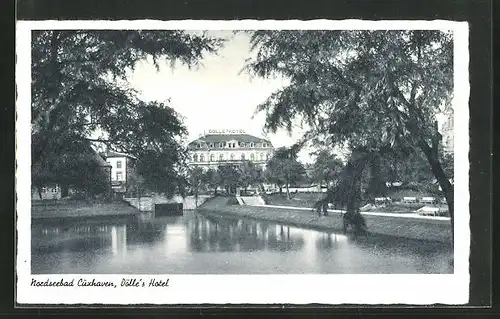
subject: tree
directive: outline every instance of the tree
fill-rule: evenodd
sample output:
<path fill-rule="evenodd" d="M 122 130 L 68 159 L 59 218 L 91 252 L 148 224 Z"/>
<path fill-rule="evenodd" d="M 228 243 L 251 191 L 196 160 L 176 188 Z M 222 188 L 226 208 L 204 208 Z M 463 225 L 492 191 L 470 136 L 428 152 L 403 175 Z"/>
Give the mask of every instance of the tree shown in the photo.
<path fill-rule="evenodd" d="M 205 173 L 203 169 L 199 167 L 189 168 L 189 179 L 188 184 L 195 198 L 195 205 L 197 208 L 198 204 L 199 193 L 203 185 L 204 179 L 204 175 Z"/>
<path fill-rule="evenodd" d="M 184 150 L 180 143 L 181 138 L 186 135 L 186 130 L 178 114 L 165 103 L 158 102 L 146 103 L 139 100 L 135 91 L 125 85 L 127 76 L 138 62 L 151 58 L 158 69 L 160 59 L 168 60 L 173 68 L 177 62 L 193 67 L 207 53 L 214 53 L 220 46 L 222 41 L 207 36 L 177 31 L 58 30 L 32 32 L 32 136 L 33 144 L 32 163 L 44 168 L 61 156 L 66 143 L 85 144 L 86 148 L 92 143 L 101 143 L 111 150 L 128 153 L 139 159 L 138 170 L 149 185 L 171 195 L 179 190 L 179 186 L 185 184 L 177 166 L 185 157 Z M 67 190 L 67 181 L 59 175 L 59 171 L 50 171 L 56 180 L 62 183 L 62 188 Z M 96 132 L 102 132 L 101 137 L 95 138 Z"/>
<path fill-rule="evenodd" d="M 145 181 L 143 177 L 134 172 L 127 175 L 127 192 L 128 192 L 132 194 L 140 200 L 146 189 L 145 185 Z"/>
<path fill-rule="evenodd" d="M 35 162 L 32 164 L 33 186 L 38 189 L 39 194 L 41 195 L 41 189 L 44 185 L 53 184 L 61 184 L 61 197 L 68 197 L 68 187 L 70 186 L 76 191 L 87 194 L 87 196 L 94 196 L 101 193 L 106 193 L 110 191 L 110 173 L 106 163 L 86 142 L 66 138 L 61 145 L 53 144 L 47 145 L 43 151 L 52 160 Z M 32 153 L 38 152 L 39 145 L 35 138 L 33 141 Z"/>
<path fill-rule="evenodd" d="M 243 187 L 245 194 L 247 191 L 248 187 L 252 185 L 259 184 L 262 182 L 262 177 L 263 173 L 261 169 L 254 164 L 253 162 L 249 161 L 244 161 L 239 167 L 239 186 Z"/>
<path fill-rule="evenodd" d="M 441 138 L 435 116 L 451 103 L 453 87 L 453 37 L 451 33 L 435 30 L 342 30 L 338 31 L 252 31 L 251 41 L 252 49 L 258 52 L 248 62 L 245 68 L 250 74 L 265 78 L 276 75 L 286 78 L 290 84 L 272 94 L 257 110 L 266 112 L 266 129 L 275 130 L 280 127 L 291 129 L 293 120 L 298 116 L 311 128 L 306 137 L 318 140 L 320 136 L 330 148 L 334 145 L 345 145 L 360 155 L 376 151 L 382 153 L 395 147 L 411 147 L 419 150 L 424 155 L 446 198 L 453 226 L 453 188 L 443 169 L 438 151 Z"/>
<path fill-rule="evenodd" d="M 266 163 L 266 178 L 269 182 L 277 185 L 281 195 L 283 186 L 286 188 L 287 198 L 290 199 L 289 186 L 303 179 L 305 175 L 305 167 L 299 162 L 297 160 L 298 147 L 293 146 L 290 148 L 283 147 L 276 150 L 272 158 Z"/>
<path fill-rule="evenodd" d="M 204 173 L 204 177 L 203 179 L 205 184 L 209 187 L 214 189 L 214 194 L 216 197 L 218 188 L 220 187 L 222 183 L 222 179 L 219 173 L 219 171 L 211 168 L 210 168 Z"/>
<path fill-rule="evenodd" d="M 233 166 L 231 165 L 220 165 L 218 168 L 218 172 L 220 176 L 222 182 L 222 186 L 226 189 L 227 193 L 233 193 L 238 185 L 238 184 L 240 180 L 240 171 Z"/>
<path fill-rule="evenodd" d="M 312 166 L 312 174 L 311 178 L 313 182 L 317 183 L 320 185 L 329 185 L 337 180 L 341 169 L 342 169 L 343 165 L 342 161 L 335 156 L 331 154 L 326 150 L 320 150 Z"/>

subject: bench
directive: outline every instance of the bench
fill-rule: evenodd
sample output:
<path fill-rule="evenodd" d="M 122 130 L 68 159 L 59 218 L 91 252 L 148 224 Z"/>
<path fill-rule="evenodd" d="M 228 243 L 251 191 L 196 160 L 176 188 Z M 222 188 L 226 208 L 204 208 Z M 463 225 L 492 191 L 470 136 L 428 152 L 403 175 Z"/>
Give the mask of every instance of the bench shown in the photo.
<path fill-rule="evenodd" d="M 417 213 L 420 215 L 427 216 L 431 215 L 434 216 L 439 215 L 440 209 L 437 207 L 427 207 L 427 206 L 418 210 Z"/>
<path fill-rule="evenodd" d="M 436 203 L 436 198 L 434 197 L 422 197 L 420 201 L 421 203 L 432 204 Z"/>
<path fill-rule="evenodd" d="M 375 202 L 376 204 L 381 203 L 390 203 L 392 201 L 391 198 L 387 197 L 377 197 L 379 198 L 375 198 Z"/>
<path fill-rule="evenodd" d="M 403 203 L 416 203 L 416 197 L 403 197 Z"/>

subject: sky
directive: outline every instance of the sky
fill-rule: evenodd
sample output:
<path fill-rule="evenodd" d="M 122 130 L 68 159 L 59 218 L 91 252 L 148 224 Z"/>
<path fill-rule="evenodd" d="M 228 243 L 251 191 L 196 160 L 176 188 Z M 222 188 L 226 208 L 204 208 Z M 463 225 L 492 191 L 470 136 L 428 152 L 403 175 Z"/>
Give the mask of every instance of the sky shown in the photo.
<path fill-rule="evenodd" d="M 241 71 L 245 64 L 245 60 L 251 56 L 249 35 L 245 33 L 233 34 L 231 30 L 217 31 L 208 31 L 209 35 L 226 38 L 228 42 L 215 54 L 205 55 L 198 67 L 190 69 L 186 66 L 178 65 L 173 68 L 166 61 L 160 62 L 159 72 L 150 60 L 140 62 L 130 74 L 127 81 L 130 86 L 139 91 L 139 97 L 145 101 L 168 101 L 168 105 L 172 107 L 182 116 L 189 133 L 188 141 L 194 140 L 210 129 L 243 129 L 248 134 L 268 138 L 275 147 L 290 146 L 300 138 L 305 131 L 298 127 L 294 128 L 292 134 L 288 134 L 285 130 L 280 130 L 275 134 L 269 133 L 265 135 L 263 131 L 266 115 L 262 112 L 255 114 L 256 107 L 274 92 L 286 85 L 286 81 L 279 78 L 266 79 L 258 78 L 252 78 L 247 74 Z M 305 147 L 299 154 L 299 160 L 304 163 L 311 163 L 315 159 L 309 154 L 314 150 Z M 444 117 L 438 114 L 438 121 L 441 126 L 444 121 Z M 339 157 L 345 156 L 337 152 Z"/>
<path fill-rule="evenodd" d="M 165 101 L 169 100 L 168 104 L 184 117 L 184 123 L 187 127 L 190 141 L 195 139 L 210 129 L 243 129 L 246 133 L 269 139 L 275 147 L 290 146 L 302 136 L 303 131 L 298 129 L 290 135 L 284 130 L 271 134 L 263 135 L 263 128 L 265 121 L 265 113 L 259 113 L 254 116 L 257 105 L 265 101 L 268 96 L 287 84 L 283 79 L 271 79 L 251 78 L 248 74 L 240 72 L 245 64 L 245 60 L 250 57 L 249 35 L 242 33 L 233 35 L 231 31 L 210 31 L 211 35 L 228 38 L 223 48 L 218 51 L 217 55 L 207 55 L 200 61 L 201 65 L 196 69 L 190 69 L 186 66 L 177 65 L 174 69 L 164 62 L 160 63 L 160 71 L 157 70 L 151 61 L 145 61 L 138 64 L 127 80 L 134 89 L 139 91 L 140 98 L 145 101 Z M 310 150 L 306 149 L 299 154 L 299 159 L 303 162 L 311 162 Z"/>

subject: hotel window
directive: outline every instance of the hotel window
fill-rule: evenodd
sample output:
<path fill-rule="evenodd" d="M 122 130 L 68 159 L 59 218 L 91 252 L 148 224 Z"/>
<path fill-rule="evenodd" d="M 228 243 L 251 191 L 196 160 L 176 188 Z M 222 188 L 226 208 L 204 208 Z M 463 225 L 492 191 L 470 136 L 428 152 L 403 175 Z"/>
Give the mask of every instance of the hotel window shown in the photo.
<path fill-rule="evenodd" d="M 209 145 L 210 148 L 213 148 L 214 146 L 213 142 L 212 144 L 211 142 Z"/>
<path fill-rule="evenodd" d="M 266 148 L 267 146 L 267 144 L 265 143 L 263 143 L 263 147 Z"/>
<path fill-rule="evenodd" d="M 219 154 L 219 161 L 223 161 L 223 154 Z"/>
<path fill-rule="evenodd" d="M 233 154 L 230 155 L 231 160 L 234 160 L 235 155 Z"/>
<path fill-rule="evenodd" d="M 122 161 L 118 161 L 116 162 L 117 166 L 115 167 L 119 168 L 122 168 Z"/>
<path fill-rule="evenodd" d="M 200 155 L 200 162 L 204 162 L 204 155 Z"/>
<path fill-rule="evenodd" d="M 268 152 L 266 155 L 266 160 L 269 160 L 270 159 L 270 155 Z"/>
<path fill-rule="evenodd" d="M 264 160 L 264 155 L 262 152 L 260 155 L 260 160 L 264 161 L 262 160 Z"/>
<path fill-rule="evenodd" d="M 250 154 L 250 160 L 253 161 L 255 160 L 255 156 L 252 152 L 252 154 Z"/>
<path fill-rule="evenodd" d="M 254 143 L 250 143 L 250 147 L 254 147 Z"/>
<path fill-rule="evenodd" d="M 193 161 L 196 162 L 198 161 L 198 155 L 194 154 L 196 155 L 193 155 Z"/>
<path fill-rule="evenodd" d="M 245 143 L 243 141 L 242 143 L 241 141 L 240 146 L 244 148 L 245 147 Z"/>
<path fill-rule="evenodd" d="M 241 154 L 241 160 L 245 160 L 245 154 Z"/>
<path fill-rule="evenodd" d="M 116 180 L 118 181 L 122 181 L 123 179 L 123 173 L 121 172 L 117 172 L 116 175 Z"/>
<path fill-rule="evenodd" d="M 210 155 L 210 160 L 211 162 L 215 161 L 215 155 L 213 154 Z"/>

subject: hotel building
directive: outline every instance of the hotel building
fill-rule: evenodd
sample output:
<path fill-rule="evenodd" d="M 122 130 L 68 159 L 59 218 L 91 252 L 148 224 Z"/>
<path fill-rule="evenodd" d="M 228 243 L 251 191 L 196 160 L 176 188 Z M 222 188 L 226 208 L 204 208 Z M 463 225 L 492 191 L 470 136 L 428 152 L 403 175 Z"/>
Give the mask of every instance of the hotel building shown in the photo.
<path fill-rule="evenodd" d="M 210 130 L 205 134 L 188 144 L 189 158 L 188 165 L 191 166 L 216 169 L 219 165 L 233 164 L 237 165 L 245 161 L 250 161 L 264 168 L 267 160 L 272 157 L 274 149 L 272 143 L 268 140 L 247 134 L 241 130 Z"/>

